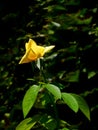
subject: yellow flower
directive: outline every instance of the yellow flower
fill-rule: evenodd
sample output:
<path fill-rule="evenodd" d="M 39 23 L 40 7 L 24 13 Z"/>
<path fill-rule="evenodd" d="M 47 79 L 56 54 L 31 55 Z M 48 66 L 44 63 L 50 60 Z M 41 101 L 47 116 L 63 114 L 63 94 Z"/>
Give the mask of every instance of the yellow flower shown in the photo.
<path fill-rule="evenodd" d="M 37 45 L 35 41 L 31 39 L 29 39 L 29 42 L 25 44 L 26 51 L 24 55 L 21 59 L 19 63 L 20 64 L 27 63 L 37 60 L 39 58 L 43 57 L 45 53 L 49 52 L 49 51 L 55 47 L 54 45 L 45 47 Z"/>

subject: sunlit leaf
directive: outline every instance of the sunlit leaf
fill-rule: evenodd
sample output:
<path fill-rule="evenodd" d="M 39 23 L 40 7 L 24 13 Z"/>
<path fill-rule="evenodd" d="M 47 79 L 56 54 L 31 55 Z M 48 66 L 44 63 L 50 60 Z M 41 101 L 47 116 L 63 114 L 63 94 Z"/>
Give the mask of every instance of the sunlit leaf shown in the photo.
<path fill-rule="evenodd" d="M 37 122 L 41 117 L 40 115 L 37 115 L 31 118 L 31 117 L 25 119 L 21 122 L 20 123 L 16 128 L 16 130 L 31 130 L 31 129 Z"/>
<path fill-rule="evenodd" d="M 73 97 L 75 96 L 73 96 L 69 93 L 67 93 L 63 92 L 62 94 L 62 98 L 66 104 L 67 105 L 75 112 L 77 112 L 79 108 L 77 100 Z"/>
<path fill-rule="evenodd" d="M 62 26 L 58 23 L 53 21 L 51 22 L 54 26 L 58 27 Z"/>
<path fill-rule="evenodd" d="M 38 91 L 39 93 L 40 86 L 34 85 L 30 87 L 27 91 L 24 97 L 22 105 L 23 109 L 23 114 L 25 118 L 29 112 L 34 104 L 37 97 Z"/>
<path fill-rule="evenodd" d="M 56 86 L 52 84 L 45 84 L 44 87 L 51 93 L 55 96 L 56 100 L 59 99 L 61 99 L 61 93 L 60 89 Z"/>
<path fill-rule="evenodd" d="M 88 73 L 88 79 L 89 79 L 96 75 L 96 72 L 92 71 Z"/>
<path fill-rule="evenodd" d="M 79 108 L 84 115 L 88 118 L 89 121 L 90 119 L 90 110 L 88 105 L 84 99 L 80 96 L 75 94 L 72 94 L 72 95 L 77 101 L 79 105 Z"/>
<path fill-rule="evenodd" d="M 69 130 L 71 129 L 65 128 L 61 129 L 64 130 Z"/>

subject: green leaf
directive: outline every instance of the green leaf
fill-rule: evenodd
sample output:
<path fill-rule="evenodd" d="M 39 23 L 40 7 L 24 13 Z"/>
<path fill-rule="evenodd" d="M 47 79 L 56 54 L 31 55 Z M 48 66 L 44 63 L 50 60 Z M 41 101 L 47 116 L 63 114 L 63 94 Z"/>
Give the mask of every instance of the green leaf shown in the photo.
<path fill-rule="evenodd" d="M 52 84 L 45 84 L 44 87 L 51 93 L 55 96 L 56 100 L 59 99 L 61 99 L 61 93 L 60 89 L 56 86 Z"/>
<path fill-rule="evenodd" d="M 23 113 L 24 117 L 25 118 L 31 109 L 34 104 L 37 97 L 38 91 L 39 93 L 40 86 L 34 85 L 30 87 L 27 91 L 24 97 L 22 105 L 23 109 Z"/>
<path fill-rule="evenodd" d="M 53 8 L 56 10 L 66 10 L 66 8 L 62 6 L 58 5 L 57 5 Z"/>
<path fill-rule="evenodd" d="M 92 71 L 88 73 L 88 79 L 89 79 L 96 75 L 96 72 Z"/>
<path fill-rule="evenodd" d="M 50 130 L 55 130 L 56 128 L 57 123 L 56 120 L 52 119 L 50 119 L 46 122 L 44 123 L 46 124 L 44 124 L 47 129 Z"/>
<path fill-rule="evenodd" d="M 25 119 L 21 122 L 20 123 L 16 128 L 16 130 L 30 130 L 37 122 L 41 117 L 40 115 L 35 115 L 35 116 L 31 118 L 32 117 Z"/>
<path fill-rule="evenodd" d="M 58 23 L 53 21 L 51 22 L 54 26 L 58 27 L 62 26 Z"/>
<path fill-rule="evenodd" d="M 69 130 L 71 129 L 65 128 L 61 129 L 64 130 Z"/>
<path fill-rule="evenodd" d="M 71 82 L 78 82 L 79 78 L 79 72 L 80 74 L 79 70 L 77 70 L 73 72 L 69 72 L 66 77 L 66 81 Z"/>
<path fill-rule="evenodd" d="M 67 105 L 75 112 L 77 112 L 79 108 L 77 100 L 74 98 L 74 96 L 68 93 L 64 93 L 66 92 L 62 93 L 62 98 Z"/>
<path fill-rule="evenodd" d="M 73 97 L 74 95 L 74 97 L 77 101 L 79 105 L 79 107 L 81 111 L 88 119 L 89 121 L 90 119 L 90 112 L 89 107 L 85 100 L 80 96 L 75 94 L 72 94 Z"/>
<path fill-rule="evenodd" d="M 40 122 L 40 124 L 45 128 L 48 130 L 55 130 L 57 125 L 57 121 L 50 116 L 46 114 L 45 114 L 41 117 Z"/>

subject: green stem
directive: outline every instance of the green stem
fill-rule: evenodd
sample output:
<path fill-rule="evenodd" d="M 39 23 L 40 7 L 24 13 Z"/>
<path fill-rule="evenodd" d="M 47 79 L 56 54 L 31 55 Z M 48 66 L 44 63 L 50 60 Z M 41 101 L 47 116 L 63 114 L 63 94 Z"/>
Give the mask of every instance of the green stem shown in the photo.
<path fill-rule="evenodd" d="M 54 115 L 57 122 L 56 130 L 57 129 L 59 129 L 60 121 L 58 115 L 57 106 L 56 108 L 56 103 L 55 103 L 53 98 L 51 94 L 48 94 L 52 103 L 53 107 L 53 108 L 55 115 Z"/>
<path fill-rule="evenodd" d="M 47 83 L 47 79 L 44 72 L 44 65 L 43 60 L 40 59 L 40 74 L 43 78 L 44 82 Z"/>
<path fill-rule="evenodd" d="M 59 129 L 60 121 L 59 120 L 58 113 L 57 109 L 56 104 L 54 101 L 54 99 L 51 94 L 48 93 L 49 97 L 51 101 L 51 105 L 53 105 L 54 114 L 56 115 L 54 115 L 57 122 L 56 130 L 57 129 Z M 47 83 L 47 79 L 45 73 L 44 72 L 44 68 L 45 70 L 43 60 L 40 59 L 40 76 L 42 76 L 45 83 Z"/>

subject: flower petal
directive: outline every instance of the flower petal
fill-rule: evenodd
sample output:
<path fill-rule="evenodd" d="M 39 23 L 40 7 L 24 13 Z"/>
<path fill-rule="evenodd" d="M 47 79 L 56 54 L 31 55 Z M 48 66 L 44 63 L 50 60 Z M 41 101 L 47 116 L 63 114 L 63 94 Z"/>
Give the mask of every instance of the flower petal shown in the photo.
<path fill-rule="evenodd" d="M 37 45 L 35 41 L 31 39 L 28 40 L 30 41 L 25 44 L 26 52 L 20 61 L 19 64 L 28 63 L 38 59 L 39 58 L 43 57 L 44 54 L 48 52 L 56 46 L 51 46 L 45 47 Z"/>
<path fill-rule="evenodd" d="M 31 60 L 27 58 L 29 57 L 25 56 L 27 55 L 25 54 L 20 61 L 19 64 L 27 63 L 31 62 Z"/>
<path fill-rule="evenodd" d="M 32 48 L 33 46 L 36 47 L 37 45 L 34 40 L 30 39 L 28 40 L 30 41 L 25 44 L 26 52 Z"/>
<path fill-rule="evenodd" d="M 39 46 L 38 45 L 35 49 L 33 46 L 32 50 L 34 51 L 38 58 L 42 57 L 44 54 L 45 47 Z"/>
<path fill-rule="evenodd" d="M 31 48 L 30 51 L 28 53 L 27 58 L 31 60 L 32 60 L 32 61 L 37 59 L 37 55 L 35 53 Z"/>
<path fill-rule="evenodd" d="M 55 46 L 53 45 L 51 46 L 49 46 L 45 47 L 44 53 L 46 53 L 53 49 Z"/>
<path fill-rule="evenodd" d="M 28 52 L 29 49 L 33 49 L 31 50 L 35 53 L 36 57 L 40 58 L 41 57 L 42 57 L 45 49 L 46 48 L 38 45 L 37 45 L 35 41 L 31 39 L 30 38 L 28 43 L 26 43 L 26 49 Z"/>

